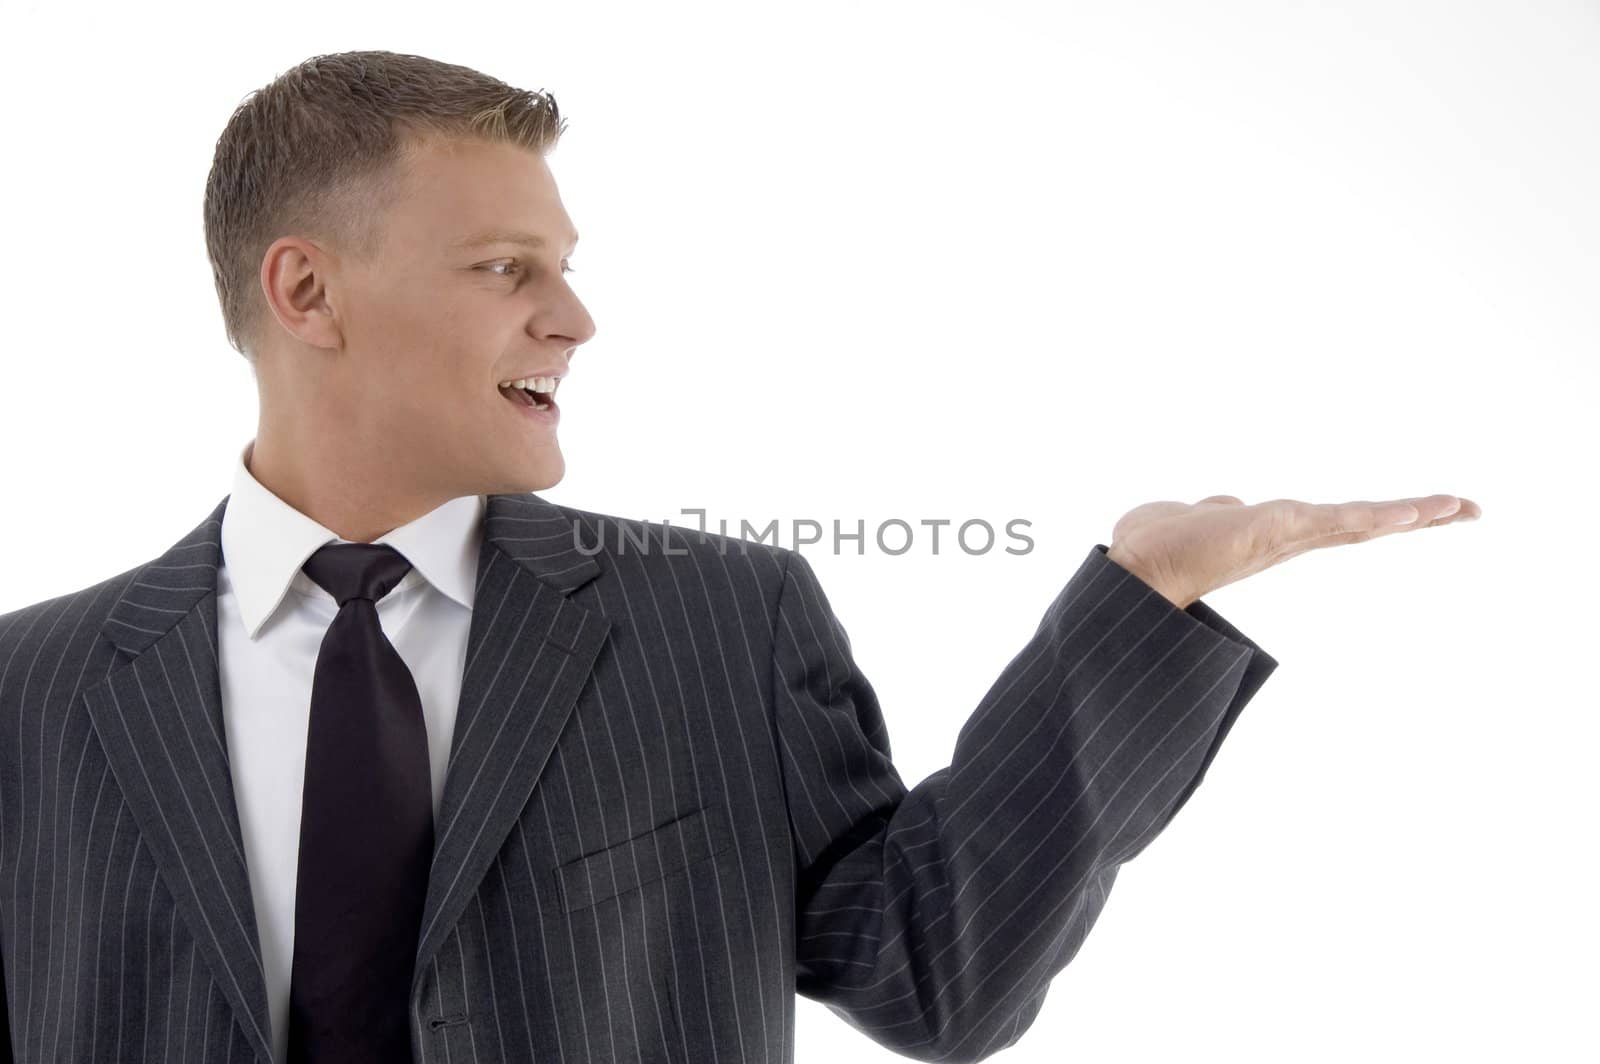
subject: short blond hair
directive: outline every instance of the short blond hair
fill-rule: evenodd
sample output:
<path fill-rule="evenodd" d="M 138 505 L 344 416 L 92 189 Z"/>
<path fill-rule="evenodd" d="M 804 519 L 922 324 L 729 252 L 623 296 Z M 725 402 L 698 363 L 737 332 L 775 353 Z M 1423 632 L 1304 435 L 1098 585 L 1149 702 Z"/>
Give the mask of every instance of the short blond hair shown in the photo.
<path fill-rule="evenodd" d="M 362 258 L 375 254 L 382 244 L 381 218 L 399 190 L 407 157 L 419 145 L 437 137 L 512 143 L 545 154 L 553 148 L 566 127 L 552 95 L 542 91 L 523 90 L 472 69 L 420 56 L 382 51 L 361 51 L 313 56 L 244 97 L 217 141 L 204 195 L 205 239 L 229 344 L 253 363 L 266 310 L 258 279 L 263 255 L 273 241 L 289 233 L 330 241 Z"/>

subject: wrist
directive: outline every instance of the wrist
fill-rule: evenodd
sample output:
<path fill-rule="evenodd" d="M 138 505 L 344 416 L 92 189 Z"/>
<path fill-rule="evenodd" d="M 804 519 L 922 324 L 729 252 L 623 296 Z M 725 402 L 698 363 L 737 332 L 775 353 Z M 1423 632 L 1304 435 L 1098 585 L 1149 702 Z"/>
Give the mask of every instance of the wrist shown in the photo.
<path fill-rule="evenodd" d="M 1160 583 L 1133 557 L 1119 544 L 1114 543 L 1107 548 L 1106 557 L 1137 578 L 1168 600 L 1175 608 L 1184 609 L 1194 600 L 1183 593 L 1169 590 Z"/>

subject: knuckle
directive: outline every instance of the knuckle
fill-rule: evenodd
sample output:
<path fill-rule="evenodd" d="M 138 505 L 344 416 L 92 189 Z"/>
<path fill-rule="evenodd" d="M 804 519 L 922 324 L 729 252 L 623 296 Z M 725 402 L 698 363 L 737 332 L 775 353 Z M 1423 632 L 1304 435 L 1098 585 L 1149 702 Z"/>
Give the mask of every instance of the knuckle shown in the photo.
<path fill-rule="evenodd" d="M 1252 554 L 1263 555 L 1277 551 L 1290 537 L 1296 513 L 1291 500 L 1275 499 L 1262 504 L 1262 519 L 1252 524 Z"/>
<path fill-rule="evenodd" d="M 1288 499 L 1273 499 L 1265 504 L 1267 517 L 1261 525 L 1275 543 L 1284 540 L 1293 527 L 1296 514 L 1293 502 Z"/>

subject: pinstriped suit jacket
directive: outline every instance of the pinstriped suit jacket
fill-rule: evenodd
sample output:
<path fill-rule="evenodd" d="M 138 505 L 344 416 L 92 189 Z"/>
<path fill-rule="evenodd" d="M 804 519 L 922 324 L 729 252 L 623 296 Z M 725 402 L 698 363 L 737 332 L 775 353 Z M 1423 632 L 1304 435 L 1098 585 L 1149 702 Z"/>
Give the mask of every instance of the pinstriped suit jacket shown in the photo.
<path fill-rule="evenodd" d="M 878 1043 L 921 1061 L 976 1061 L 1017 1041 L 1039 1012 L 1051 979 L 1078 951 L 1123 864 L 1143 850 L 1191 796 L 1236 716 L 1278 663 L 1200 601 L 1181 611 L 1094 546 L 960 731 L 952 762 L 908 791 L 892 763 L 883 714 L 809 563 L 793 550 L 573 509 L 527 494 L 489 496 L 466 662 L 409 1005 L 416 1062 L 792 1062 L 796 991 L 827 1006 Z M 270 1062 L 267 999 L 219 702 L 215 582 L 226 499 L 162 556 L 95 585 L 0 616 L 0 1061 Z"/>

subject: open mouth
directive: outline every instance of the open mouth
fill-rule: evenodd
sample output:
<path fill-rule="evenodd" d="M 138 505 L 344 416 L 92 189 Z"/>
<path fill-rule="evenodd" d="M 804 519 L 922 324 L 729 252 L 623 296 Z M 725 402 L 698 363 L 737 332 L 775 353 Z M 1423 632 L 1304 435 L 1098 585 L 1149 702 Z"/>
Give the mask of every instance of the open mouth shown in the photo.
<path fill-rule="evenodd" d="M 543 409 L 548 409 L 551 405 L 548 394 L 535 392 L 530 388 L 503 387 L 498 389 L 504 397 L 521 405 Z"/>

